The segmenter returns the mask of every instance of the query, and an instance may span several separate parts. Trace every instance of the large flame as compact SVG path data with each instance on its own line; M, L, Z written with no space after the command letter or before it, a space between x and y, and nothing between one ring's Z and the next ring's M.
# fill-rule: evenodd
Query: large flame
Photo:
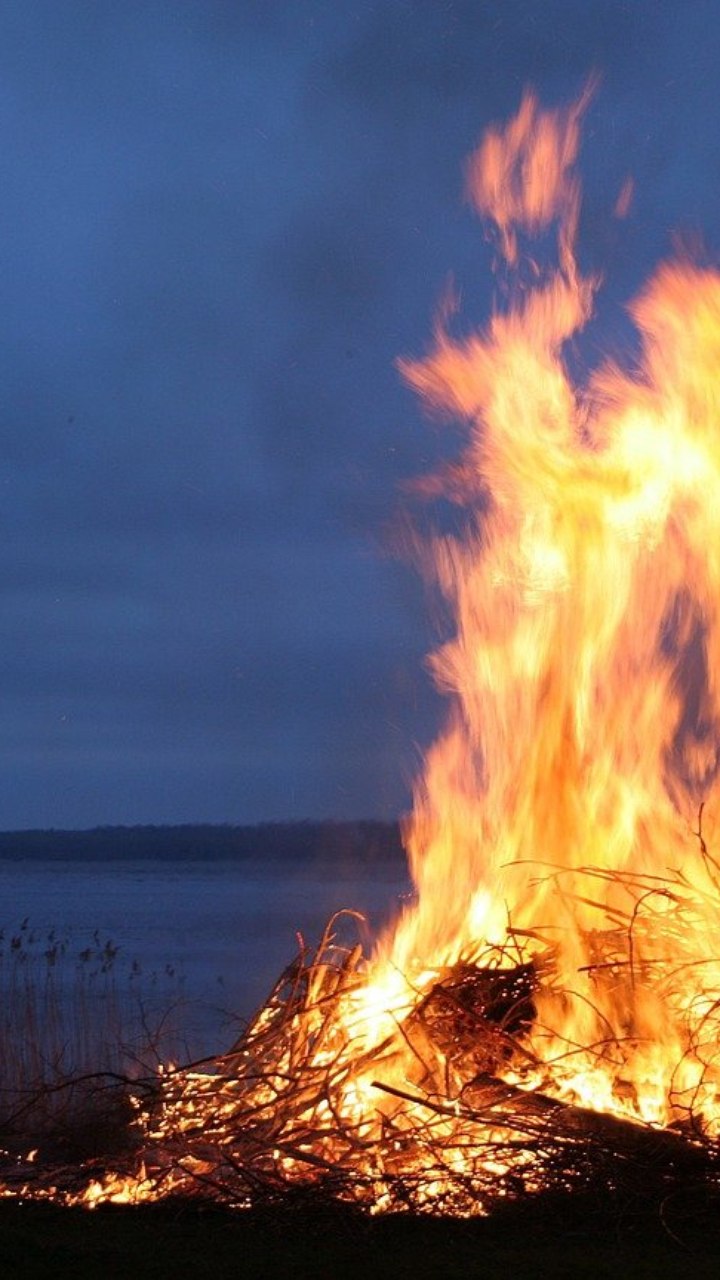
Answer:
M541 994L532 1045L546 1063L562 1057L551 1076L555 1086L603 1108L627 1109L629 1096L639 1116L667 1121L702 1086L705 1110L714 1113L717 1079L702 1050L720 992L720 920L715 865L701 831L690 833L702 799L711 815L715 791L720 650L720 276L683 260L663 265L630 309L641 339L641 355L632 374L607 363L579 390L572 385L563 357L564 346L589 320L597 281L581 275L574 252L581 190L574 171L584 99L566 110L543 111L529 92L508 128L492 128L468 166L468 190L478 210L496 223L500 251L511 271L510 305L481 333L456 341L443 329L426 359L402 364L405 377L430 403L469 423L467 444L447 492L467 507L469 534L435 540L431 568L453 611L456 633L431 660L436 680L453 698L449 726L429 753L406 838L419 901L382 945L391 965L405 974L532 933L529 950L552 952L553 981ZM531 261L521 239L556 231L557 259L551 268Z

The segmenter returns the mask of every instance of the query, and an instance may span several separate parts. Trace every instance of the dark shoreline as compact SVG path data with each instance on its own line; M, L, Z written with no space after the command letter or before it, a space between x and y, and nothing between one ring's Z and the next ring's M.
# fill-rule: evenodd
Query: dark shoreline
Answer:
M254 825L216 825L208 824L108 826L77 830L24 830L0 832L0 860L85 861L209 861L286 858L311 862L318 859L357 864L397 862L399 867L405 863L398 822L365 820L350 822L332 821L270 822Z

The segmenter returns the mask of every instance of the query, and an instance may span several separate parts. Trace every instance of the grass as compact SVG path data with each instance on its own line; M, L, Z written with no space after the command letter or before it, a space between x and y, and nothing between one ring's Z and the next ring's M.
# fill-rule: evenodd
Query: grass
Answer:
M151 1077L160 1062L180 1058L184 1053L178 1021L181 1015L180 979L170 969L162 975L147 974L98 931L79 941L51 930L36 930L27 918L14 930L0 930L0 1145L13 1155L41 1143L53 1158L90 1159L97 1154L109 1154L125 1141L132 1118L124 1082Z

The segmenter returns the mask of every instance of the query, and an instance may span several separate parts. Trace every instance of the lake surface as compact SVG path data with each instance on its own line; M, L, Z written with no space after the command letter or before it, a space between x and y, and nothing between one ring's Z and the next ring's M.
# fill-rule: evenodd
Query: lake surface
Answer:
M48 981L69 1000L80 979L98 1002L107 1000L110 981L114 996L143 1007L143 1016L157 1019L170 1006L187 1056L198 1057L230 1047L242 1024L262 1002L298 949L298 932L309 945L316 942L332 913L347 907L361 912L367 917L366 941L400 908L411 887L397 863L335 867L327 861L300 864L278 859L273 861L201 862L0 862L1 993L7 1006L17 1002L18 975L34 975L35 984Z

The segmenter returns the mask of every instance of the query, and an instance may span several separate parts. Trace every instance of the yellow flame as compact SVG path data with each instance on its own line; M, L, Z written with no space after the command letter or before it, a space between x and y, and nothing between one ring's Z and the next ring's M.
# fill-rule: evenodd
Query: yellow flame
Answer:
M471 532L462 539L437 537L431 572L455 612L455 634L432 659L436 680L453 698L448 728L428 754L406 838L419 900L383 942L380 954L406 975L419 965L448 962L510 939L512 930L533 930L554 953L554 982L540 994L532 1048L549 1063L563 1056L550 1081L585 1104L625 1112L660 1121L672 1119L679 1072L688 1074L704 1006L713 1010L720 991L717 871L689 830L701 799L711 814L716 797L720 571L720 379L720 277L685 261L662 265L631 310L642 344L634 374L605 364L582 391L573 387L563 360L563 346L589 319L597 281L581 277L574 254L581 190L574 168L586 95L569 109L547 112L528 93L510 125L491 129L468 167L469 190L477 209L497 224L502 252L511 269L523 265L519 236L557 227L557 263L535 271L505 313L493 316L486 332L458 341L441 330L427 359L402 362L405 377L425 399L469 422L469 440L460 464ZM598 969L599 938L620 929L611 969ZM707 1108L714 1097L714 1066L702 1068Z

